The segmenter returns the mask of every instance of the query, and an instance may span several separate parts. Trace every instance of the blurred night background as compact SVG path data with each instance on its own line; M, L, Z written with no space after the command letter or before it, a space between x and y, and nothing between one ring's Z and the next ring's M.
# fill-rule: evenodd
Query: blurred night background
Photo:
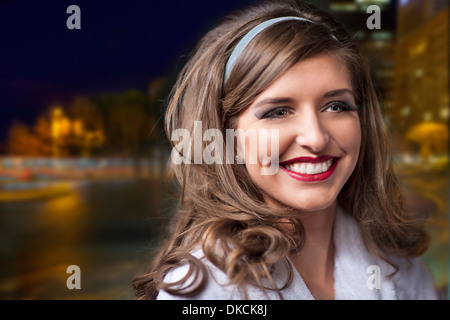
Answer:
M163 235L175 201L165 190L165 169L171 152L163 129L163 115L166 99L178 73L198 40L226 14L256 2L244 0L210 1L153 0L87 1L28 1L0 0L0 299L132 299L131 279L148 265L153 249ZM448 299L449 251L448 198L449 192L448 134L449 104L449 5L447 0L309 0L314 4L331 12L348 27L371 59L374 80L378 89L395 152L394 161L406 194L408 206L418 217L431 219L427 225L432 238L431 246L424 258L431 271L442 298ZM81 270L81 289L69 290L66 285L68 265L78 265ZM81 10L81 29L68 30L66 7L77 4ZM377 4L381 10L381 29L368 30L366 7Z

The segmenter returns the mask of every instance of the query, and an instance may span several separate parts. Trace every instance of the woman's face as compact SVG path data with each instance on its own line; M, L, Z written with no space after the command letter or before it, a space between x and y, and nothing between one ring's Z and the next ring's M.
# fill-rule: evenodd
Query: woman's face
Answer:
M349 73L345 65L337 56L330 54L323 54L298 63L277 78L238 118L237 127L245 132L249 130L257 133L258 140L268 144L261 148L258 143L252 143L251 139L238 137L240 145L245 147L245 164L251 178L260 189L268 203L275 206L282 204L303 211L315 211L325 209L334 203L340 191L352 173L357 163L361 141L361 129L354 98ZM269 164L262 158L271 152L272 164L276 164L276 144L278 144L278 155L279 167L271 174L261 174Z

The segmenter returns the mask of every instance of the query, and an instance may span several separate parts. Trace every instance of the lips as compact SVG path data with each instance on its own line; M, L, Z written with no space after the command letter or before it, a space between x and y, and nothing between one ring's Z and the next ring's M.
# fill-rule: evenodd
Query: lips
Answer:
M291 177L297 180L309 182L314 181L321 181L326 179L330 177L336 169L339 159L338 157L332 156L327 155L314 158L310 157L302 157L291 159L287 161L280 163L280 168L284 171Z

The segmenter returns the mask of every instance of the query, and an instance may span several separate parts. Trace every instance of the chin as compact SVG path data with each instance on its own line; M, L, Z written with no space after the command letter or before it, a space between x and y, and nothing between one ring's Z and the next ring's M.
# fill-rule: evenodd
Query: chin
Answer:
M266 197L266 201L269 203L275 204L275 206L286 206L299 211L304 212L314 212L321 211L327 209L331 206L336 202L336 197L323 196L315 200L312 200L318 195L302 195L301 199L295 199L295 197L283 199L271 197L272 196Z
M305 203L294 205L293 208L303 212L316 212L324 210L328 208L334 204L334 201L330 202L323 203L325 202L321 202L315 203L317 202L309 203Z
M284 203L298 210L303 211L317 211L324 210L328 208L333 205L336 201L338 194L334 188L318 188L313 190L303 190L298 192L297 195L293 195L293 197L286 197Z

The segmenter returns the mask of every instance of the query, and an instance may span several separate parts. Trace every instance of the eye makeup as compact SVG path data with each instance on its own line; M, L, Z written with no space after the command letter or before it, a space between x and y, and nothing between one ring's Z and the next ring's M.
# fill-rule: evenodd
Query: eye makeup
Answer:
M296 109L291 106L296 103L292 98L286 97L267 97L256 103L253 107L257 119L280 119L294 113ZM339 100L334 100L326 103L323 107L320 108L320 112L329 112L336 113L356 111L360 108L355 105L352 98L353 94L352 90L345 88L333 90L327 92L323 95L323 99L330 100L335 97Z
M326 104L321 111L322 112L329 110L329 112L337 113L346 112L353 112L358 110L360 106L355 106L347 102L343 101L333 101Z
M259 119L277 119L285 117L291 113L293 113L292 112L289 107L276 107L272 108L268 108L268 110L264 110L261 112L256 113L256 117Z
M265 110L257 111L255 114L256 117L261 120L264 119L280 119L294 113L293 112L292 108L287 106L277 106L275 107L262 108ZM349 103L345 101L331 101L321 108L319 112L329 112L333 113L352 112L356 111L360 108Z

